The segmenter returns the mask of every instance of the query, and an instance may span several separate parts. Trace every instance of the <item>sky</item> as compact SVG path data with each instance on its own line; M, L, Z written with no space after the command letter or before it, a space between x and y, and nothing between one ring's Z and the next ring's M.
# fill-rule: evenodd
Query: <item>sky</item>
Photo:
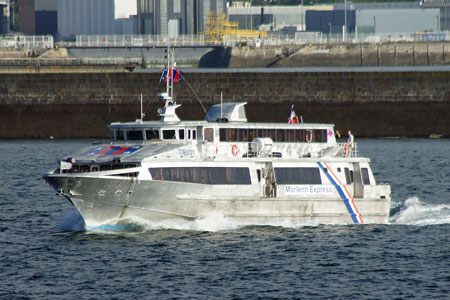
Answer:
M135 0L115 0L115 18L127 18L131 14L137 14L137 1Z

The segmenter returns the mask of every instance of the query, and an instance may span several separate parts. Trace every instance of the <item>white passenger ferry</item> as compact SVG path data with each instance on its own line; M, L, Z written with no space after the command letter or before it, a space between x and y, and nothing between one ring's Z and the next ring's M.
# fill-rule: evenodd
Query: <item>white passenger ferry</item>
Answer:
M390 185L377 184L369 164L369 158L357 157L357 147L337 143L333 125L298 123L248 123L246 117L245 102L213 105L203 121L181 121L176 114L177 104L172 100L170 83L167 92L160 95L166 105L159 111L160 121L145 121L141 119L127 123L114 123L110 125L111 143L104 145L92 145L61 160L59 168L45 174L45 180L74 205L84 219L86 226L96 226L129 218L138 217L150 220L181 218L192 220L213 213L248 223L263 224L278 222L343 224L352 223L388 223L390 208Z

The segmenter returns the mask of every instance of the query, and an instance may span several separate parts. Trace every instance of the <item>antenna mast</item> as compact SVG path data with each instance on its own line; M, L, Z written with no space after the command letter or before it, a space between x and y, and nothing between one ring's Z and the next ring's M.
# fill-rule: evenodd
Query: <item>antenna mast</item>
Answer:
M145 118L145 113L143 111L143 94L141 93L140 101L141 107L140 106L141 110L141 116L140 120L141 124L143 121L144 116Z
M173 74L175 65L174 58L174 49L170 47L170 38L168 34L167 37L167 80L166 84L167 94L172 100L173 98L173 80L169 80L175 75Z

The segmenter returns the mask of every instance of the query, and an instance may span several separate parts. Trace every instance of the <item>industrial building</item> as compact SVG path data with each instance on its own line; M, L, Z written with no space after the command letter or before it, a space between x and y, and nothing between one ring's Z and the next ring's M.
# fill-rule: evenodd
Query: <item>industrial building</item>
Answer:
M439 28L438 31L450 30L450 0L424 0L420 3L422 3L423 8L432 8L439 9L439 18L437 22Z
M439 14L439 9L423 9L418 2L392 2L390 3L361 3L349 4L347 9L355 11L356 17L356 31L359 33L385 34L390 33L406 33L428 31L439 31L437 22ZM344 9L344 4L335 4L335 10L340 10Z
M230 8L228 16L230 21L239 22L239 29L256 29L265 24L265 29L272 31L283 31L283 28L295 27L297 31L320 32L327 34L339 34L343 32L344 24L347 24L347 33L368 33L372 34L395 33L408 33L415 32L448 30L449 22L447 17L450 12L450 0L424 0L423 5L419 2L364 3L341 3L333 5L309 6L250 6L250 2L234 2Z
M250 6L250 2L234 2L232 6L228 8L228 17L230 21L237 22L239 25L239 29L248 29L253 30L257 29L262 25L268 25L270 31L276 31L281 30L286 27L296 27L297 31L306 31L306 20L305 15L308 10L325 11L329 11L333 10L333 6L329 5L313 6Z
M57 0L35 0L35 26L36 30L35 35L51 35L56 36L57 32L58 21L57 16Z
M62 38L73 38L77 35L111 35L115 34L114 14L114 0L58 0L57 6L58 10L58 35Z
M212 12L226 13L226 0L137 0L138 28L138 33L143 34L164 35L169 34L173 36L184 34L198 34L206 30L209 14Z
M307 31L327 33L343 33L345 26L346 28L346 32L351 33L355 32L355 27L356 19L354 10L342 10L320 11L310 10L306 11L306 27Z
M57 0L21 0L19 3L19 28L20 32L30 35L51 35L55 36L57 32Z
M9 33L10 29L10 1L8 0L0 0L0 34L5 34Z

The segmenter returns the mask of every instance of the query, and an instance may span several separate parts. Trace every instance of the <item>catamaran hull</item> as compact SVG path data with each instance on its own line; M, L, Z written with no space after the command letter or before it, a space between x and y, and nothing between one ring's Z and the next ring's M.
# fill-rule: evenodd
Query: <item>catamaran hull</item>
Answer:
M350 210L348 204L337 195L326 198L289 197L285 196L272 198L260 196L259 186L222 185L216 186L190 183L138 180L134 178L82 177L58 175L46 175L45 179L61 195L69 199L80 213L88 227L135 217L156 221L175 218L194 219L213 213L217 213L229 218L253 224L266 224L282 222L310 224L388 223L390 208L390 197L364 199L353 199L353 205L356 210Z

